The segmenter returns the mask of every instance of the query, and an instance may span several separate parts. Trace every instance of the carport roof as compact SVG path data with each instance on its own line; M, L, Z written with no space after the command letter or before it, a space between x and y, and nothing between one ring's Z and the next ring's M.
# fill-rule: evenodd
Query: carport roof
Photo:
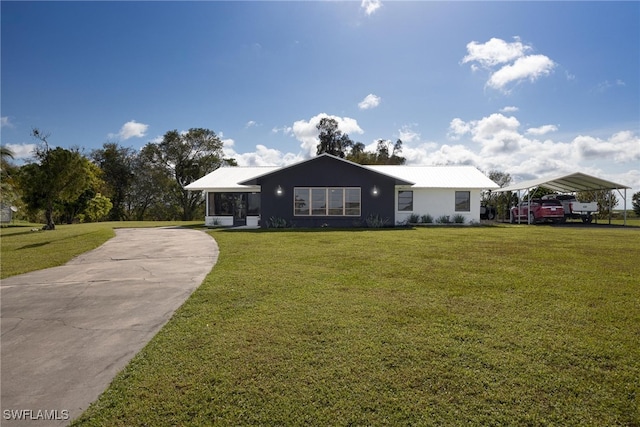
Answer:
M494 190L494 192L514 191L539 187L544 187L557 192L564 193L579 191L601 190L622 189L629 189L630 187L585 174L577 172L571 174L554 178L543 178L521 182L516 184Z

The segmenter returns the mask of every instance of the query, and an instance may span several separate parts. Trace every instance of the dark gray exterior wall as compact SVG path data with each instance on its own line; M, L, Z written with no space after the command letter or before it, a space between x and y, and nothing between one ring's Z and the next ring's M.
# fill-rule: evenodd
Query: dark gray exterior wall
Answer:
M271 217L285 219L287 223L299 228L309 228L325 226L338 227L355 227L366 226L365 222L369 215L379 215L382 219L387 219L389 227L394 225L395 201L395 179L366 169L357 165L328 156L321 156L311 160L277 171L256 180L261 187L261 227L268 227ZM361 217L311 216L294 216L294 187L361 187ZM372 191L375 185L379 193L375 196ZM277 187L282 188L282 195L277 194Z

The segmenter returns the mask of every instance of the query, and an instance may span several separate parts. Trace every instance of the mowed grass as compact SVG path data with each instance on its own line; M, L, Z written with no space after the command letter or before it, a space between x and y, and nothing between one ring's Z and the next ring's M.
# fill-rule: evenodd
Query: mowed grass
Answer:
M201 286L167 324L114 380L104 394L73 425L77 426L306 425L563 425L585 426L640 425L640 229L505 226L501 227L424 228L412 230L243 232L211 231L221 250L218 263Z
M41 231L42 224L26 224L14 225L0 228L0 279L36 270L62 265L78 255L98 247L115 235L114 228L133 227L152 227L178 225L189 226L196 224L202 225L202 222L155 222L147 221L135 222L109 222L62 225L57 225L54 231Z

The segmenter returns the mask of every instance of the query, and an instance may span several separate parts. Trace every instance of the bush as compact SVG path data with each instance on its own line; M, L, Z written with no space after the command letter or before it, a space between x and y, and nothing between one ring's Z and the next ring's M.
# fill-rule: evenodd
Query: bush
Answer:
M421 219L422 223L428 224L429 223L433 223L433 217L429 214L424 214L426 215L422 215Z
M436 219L436 223L441 224L450 224L451 222L449 215L441 215Z
M453 218L453 222L457 224L464 224L466 219L463 214L455 214Z
M270 228L285 228L287 227L287 223L285 219L280 217L271 217L268 222L267 227Z
M382 218L380 215L376 214L371 214L366 218L366 223L367 227L372 228L382 228L388 226L389 222L389 218Z
M416 224L420 222L420 216L417 214L414 213L409 216L408 223L412 224Z

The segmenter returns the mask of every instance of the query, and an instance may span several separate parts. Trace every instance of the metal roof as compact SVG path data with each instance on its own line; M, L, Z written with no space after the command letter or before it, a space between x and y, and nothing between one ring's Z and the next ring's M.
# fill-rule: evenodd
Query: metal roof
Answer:
M222 167L210 173L186 186L185 189L193 191L204 190L244 190L259 189L259 186L241 185L239 183L250 179L256 176L262 175L280 169L280 166L244 167L239 167L231 166L229 167Z
M416 166L394 165L363 165L352 163L355 165L396 179L396 185L404 185L410 188L493 189L500 187L473 166ZM284 167L277 166L261 167L224 167L216 170L186 186L187 190L247 191L258 190L257 179L282 169L299 165L317 158L317 157ZM353 163L346 160L325 154L322 154L344 162Z
M514 191L539 187L544 187L557 192L564 193L580 191L621 189L629 189L630 187L585 174L577 172L571 174L554 178L543 178L527 181L493 190L497 192Z
M417 166L395 165L373 165L365 167L370 169L400 178L414 183L413 188L443 188L488 189L497 189L499 186L476 168L472 166Z

